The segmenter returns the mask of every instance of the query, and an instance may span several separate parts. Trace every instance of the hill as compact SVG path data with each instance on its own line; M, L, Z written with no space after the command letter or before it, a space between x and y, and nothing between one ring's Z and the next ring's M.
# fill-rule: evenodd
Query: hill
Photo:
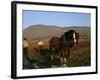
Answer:
M37 25L32 25L27 28L23 30L23 36L30 39L43 39L48 38L54 36L58 36L59 37L60 36L65 32L71 29L75 30L76 31L80 34L80 37L84 38L82 37L89 38L90 36L90 27L86 26L83 27L77 26L66 27L52 26L39 24Z

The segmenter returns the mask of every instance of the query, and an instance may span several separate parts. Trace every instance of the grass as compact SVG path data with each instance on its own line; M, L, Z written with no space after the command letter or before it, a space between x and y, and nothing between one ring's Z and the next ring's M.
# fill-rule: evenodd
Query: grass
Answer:
M67 60L67 66L70 67L89 66L91 65L91 61L90 46L90 40L88 39L80 39L79 44L77 48L73 48L71 51L69 58ZM40 53L35 50L35 48L38 48L37 43L36 45L37 40L32 40L30 41L29 42L30 46L29 51L29 58L32 60L36 60L32 63L36 63L36 64L41 67L38 68L50 68L52 64L51 57L51 53L45 53L45 55ZM60 61L59 60L55 58L54 64L58 66L58 67L62 66L60 64ZM48 43L49 39L44 39L46 40L43 40L45 44L43 47L48 49ZM29 69L29 67L25 68L28 69ZM34 69L33 66L32 68ZM29 64L28 66L30 66Z

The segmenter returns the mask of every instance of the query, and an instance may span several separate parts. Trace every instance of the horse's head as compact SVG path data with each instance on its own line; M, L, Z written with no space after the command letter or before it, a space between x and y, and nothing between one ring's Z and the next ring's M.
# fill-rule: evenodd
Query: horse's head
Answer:
M79 42L79 33L74 32L73 34L73 38L74 46L77 46Z
M65 41L67 46L70 47L76 46L78 44L79 38L79 33L78 33L73 30L69 30L69 31L64 33L64 41Z

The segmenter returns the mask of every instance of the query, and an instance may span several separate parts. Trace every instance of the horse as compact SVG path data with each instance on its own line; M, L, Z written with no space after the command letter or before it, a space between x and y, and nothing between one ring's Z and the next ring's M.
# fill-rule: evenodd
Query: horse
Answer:
M55 56L58 56L58 52L60 49L60 45L62 41L61 40L59 37L52 37L50 41L49 42L49 48L52 54L51 56L51 60L53 60Z
M61 57L60 60L61 65L62 64L66 63L68 57L69 57L72 46L73 47L77 44L78 44L79 37L79 33L78 33L73 30L70 30L66 32L62 35L60 36L62 37L52 37L49 43L49 47L52 54L51 55L51 60L53 61L56 55ZM67 53L66 54L66 52L67 52Z
M66 32L61 36L64 43L64 46L61 46L63 44L60 45L61 47L61 51L64 51L62 52L61 53L61 58L62 56L61 60L62 62L60 63L66 63L67 62L67 58L71 55L70 54L71 49L77 47L79 40L79 33L78 33L73 30L68 30L70 31ZM66 54L66 52L67 52L67 53Z

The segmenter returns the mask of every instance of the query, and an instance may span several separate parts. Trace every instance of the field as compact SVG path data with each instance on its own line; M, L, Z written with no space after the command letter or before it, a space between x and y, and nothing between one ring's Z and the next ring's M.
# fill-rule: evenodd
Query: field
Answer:
M28 54L28 58L24 59L24 56L23 58L23 63L26 65L23 65L23 69L30 69L47 68L52 68L52 64L53 66L53 68L56 67L63 67L59 60L60 59L55 58L55 60L53 61L51 61L51 53L49 49L49 43L50 39L54 36L59 37L66 32L72 29L79 33L80 36L79 43L77 47L72 49L69 57L67 60L66 66L64 67L68 67L89 66L91 65L91 54L90 49L91 45L90 44L91 42L90 37L91 33L90 28L89 26L76 26L64 27L54 26L38 24L36 25L31 25L27 28L23 30L23 37L27 38L27 42L29 43ZM38 47L37 42L40 40L44 42L43 48L41 53L39 50L39 45ZM24 55L24 53L22 54ZM55 63L53 64L51 63Z
M43 52L40 53L39 50L37 43L39 41L36 39L29 39L27 40L29 44L28 53L28 60L24 60L23 63L27 64L24 66L23 65L23 69L31 69L46 68L51 68L52 64L51 57L51 53L47 50L49 50L49 46L48 45L50 38L47 38L45 39L40 40L43 41L45 43L43 47ZM69 57L67 60L67 66L65 67L73 67L90 66L91 64L91 59L90 44L90 39L88 38L80 38L79 41L79 43L77 47L72 49ZM55 59L55 67L62 67L62 65L61 65L59 60ZM24 53L23 54L24 56Z

